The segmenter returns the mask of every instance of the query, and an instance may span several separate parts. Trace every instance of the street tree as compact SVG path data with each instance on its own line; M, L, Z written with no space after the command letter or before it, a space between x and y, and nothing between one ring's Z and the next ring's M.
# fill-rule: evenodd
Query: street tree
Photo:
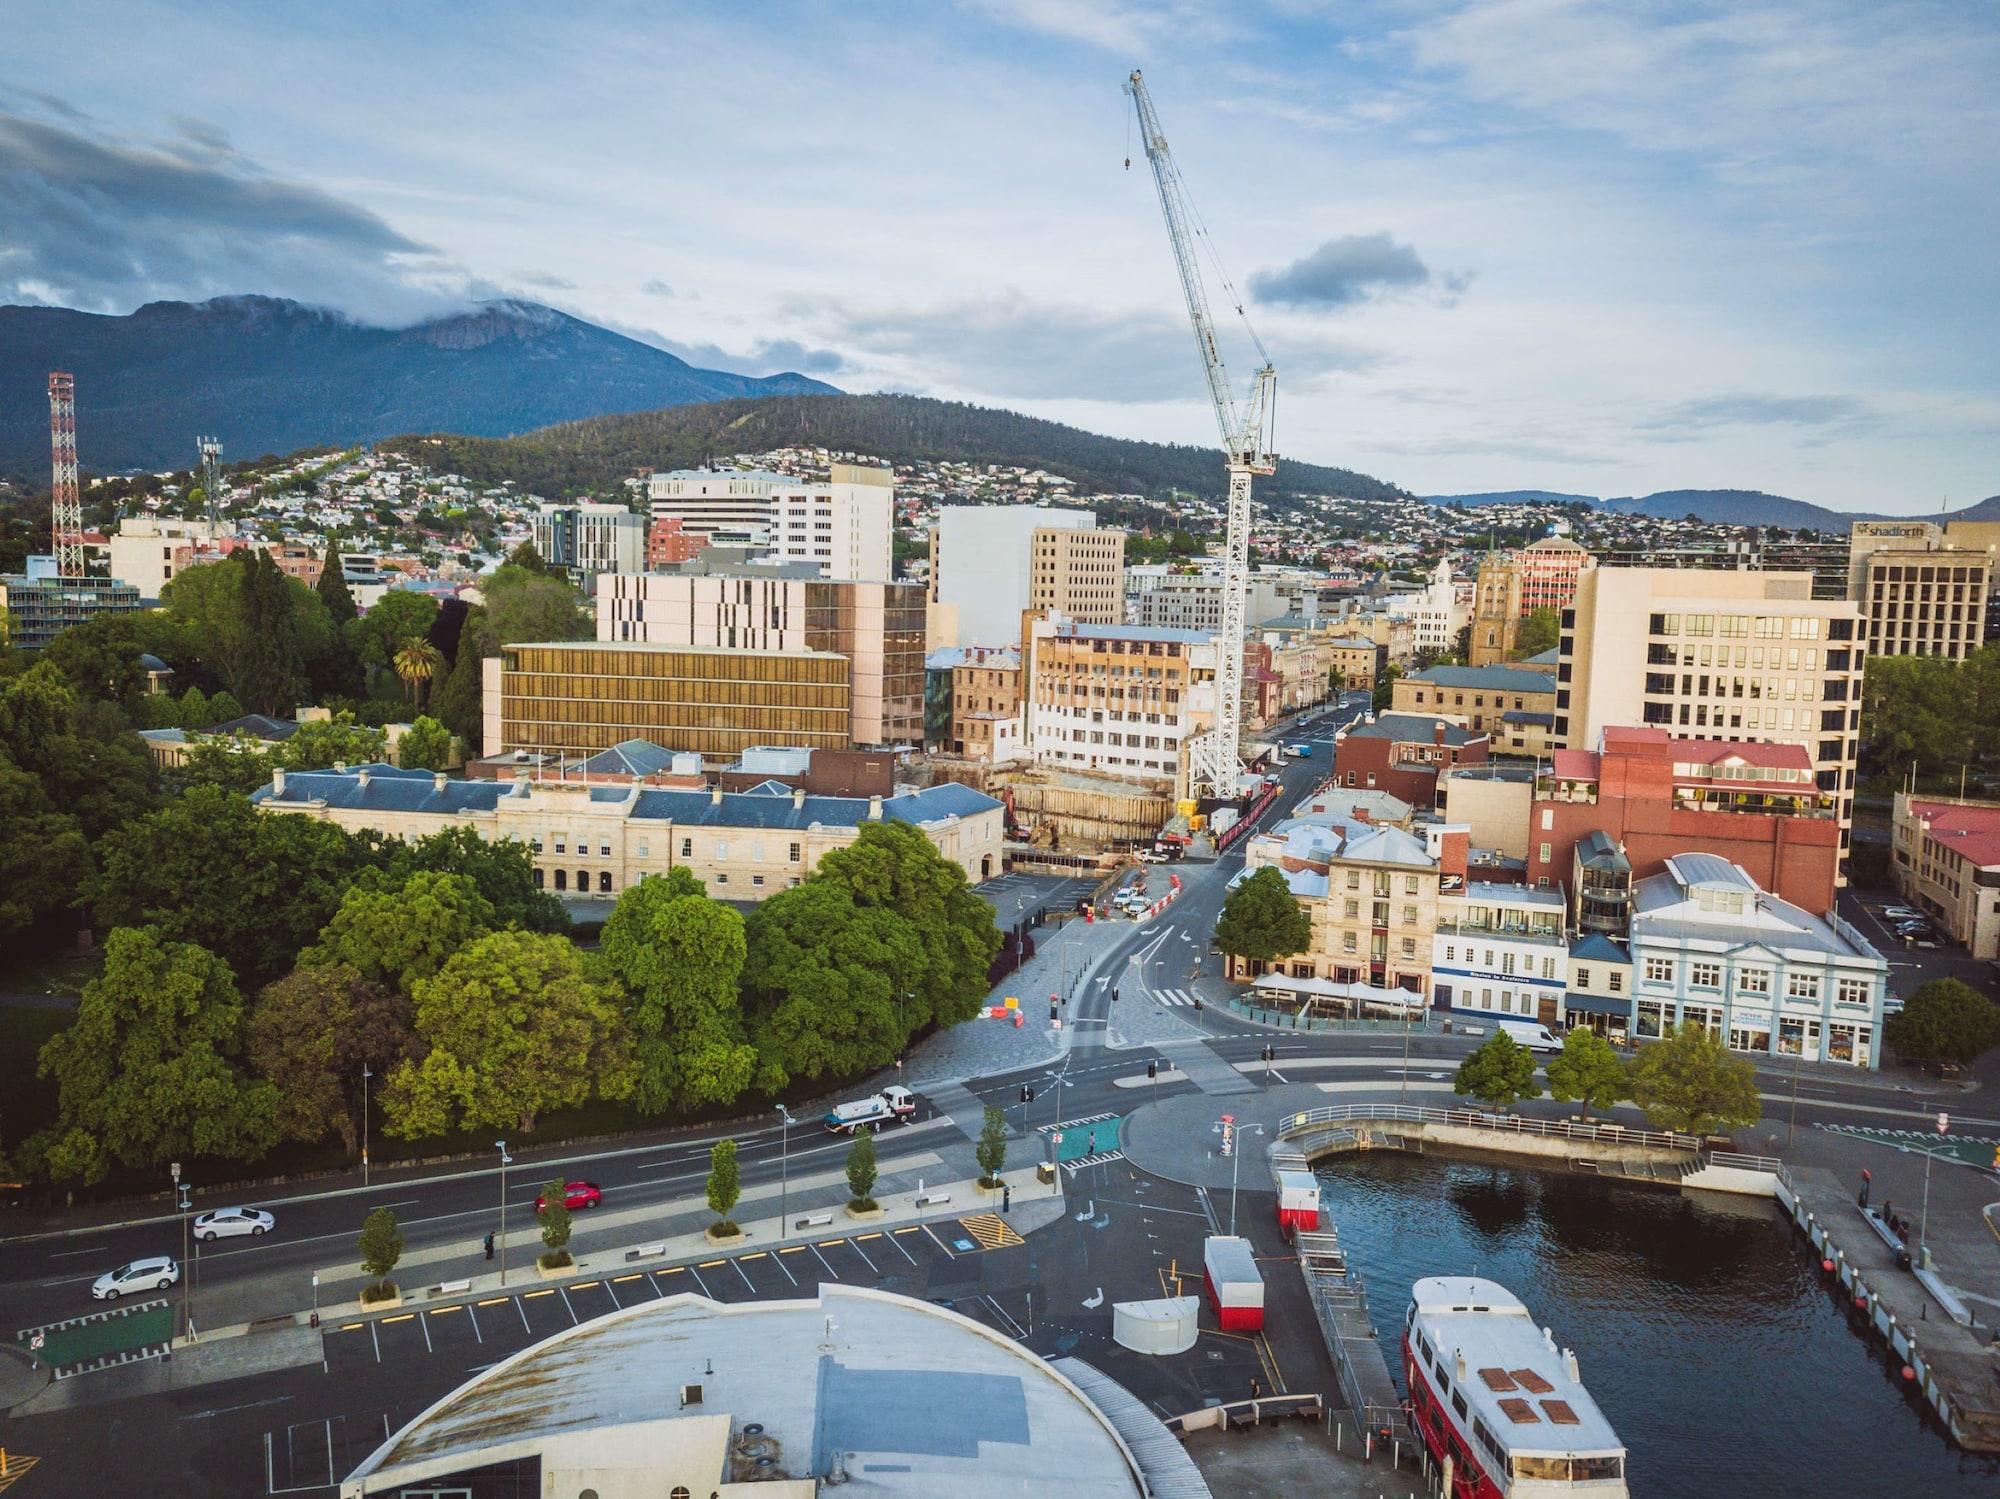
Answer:
M1641 1050L1629 1071L1632 1097L1656 1127L1684 1134L1702 1135L1752 1125L1762 1116L1752 1063L1727 1051L1719 1038L1698 1023L1687 1021Z
M1392 663L1387 665L1378 676L1371 700L1371 711L1378 715L1389 711L1393 701L1393 683L1403 677L1402 668Z
M1586 1026L1572 1026L1565 1035L1562 1053L1549 1061L1546 1070L1550 1096L1560 1102L1580 1102L1587 1119L1593 1106L1605 1110L1629 1094L1625 1063L1608 1041Z
M418 871L393 884L377 871L365 871L348 890L316 943L299 953L300 967L345 965L368 979L391 985L409 995L418 982L435 975L452 955L494 928L494 910L472 879L463 875Z
M872 1211L877 1205L872 1196L878 1173L873 1127L861 1125L854 1132L854 1139L846 1158L845 1173L850 1190L849 1208L856 1212Z
M396 747L397 763L403 768L436 771L445 769L451 757L453 736L436 718L420 716L401 734Z
M644 1114L687 1111L731 1103L750 1085L756 1062L756 1050L746 1041L738 988L746 954L744 918L733 908L709 898L698 880L678 866L665 876L648 876L625 889L603 928L598 958L623 987L637 1068L632 1104Z
M405 1062L392 1071L384 1099L389 1131L403 1138L423 1138L456 1129L495 1126L533 1133L538 1117L549 1110L577 1106L594 1097L616 1101L631 1094L635 1070L616 985L586 976L575 948L565 937L504 930L483 936L454 954L435 975L414 984L415 1030L428 1050L420 1062Z
M1959 979L1949 977L1927 980L1908 997L1901 1011L1887 1018L1882 1038L1899 1056L1909 1061L1969 1063L2000 1041L2000 1007Z
M567 1182L558 1176L547 1183L542 1190L542 1204L537 1213L545 1250L539 1261L543 1268L552 1270L574 1263L567 1249L572 1233L572 1215L567 1203Z
M740 1185L735 1141L726 1139L716 1143L710 1151L710 1168L706 1182L706 1199L709 1209L717 1215L717 1221L710 1231L719 1235L734 1235L738 1230L730 1215L739 1201Z
M1462 1061L1454 1077L1453 1090L1456 1095L1473 1097L1499 1111L1510 1111L1519 1100L1541 1097L1542 1090L1534 1077L1536 1066L1534 1054L1519 1044L1504 1030L1497 1030L1488 1040Z
M246 1057L254 1073L279 1089L276 1124L284 1138L313 1143L335 1133L351 1157L359 1151L363 1110L372 1095L363 1080L364 1067L379 1084L395 1066L419 1056L409 999L392 987L367 979L350 966L335 965L299 969L264 987L251 1006L247 1022Z
M401 1259L404 1243L393 1209L380 1207L371 1211L364 1220L358 1243L362 1270L373 1279L361 1292L363 1302L388 1300L397 1294L395 1286L388 1279Z
M1215 930L1216 946L1234 958L1266 962L1305 950L1311 945L1311 920L1290 890L1283 871L1274 865L1265 865L1243 880L1229 895Z
M243 1045L244 1009L233 977L221 959L197 945L166 940L156 928L114 930L106 942L103 972L85 986L72 1026L50 1038L39 1055L38 1075L57 1084L58 1102L56 1123L32 1141L30 1154L51 1178L87 1183L101 1179L112 1166L155 1167L190 1153L240 1160L256 1159L277 1140L278 1089L248 1076L236 1065Z
M1004 1114L1001 1109L989 1105L984 1109L981 1132L975 1146L975 1158L982 1171L979 1185L988 1188L999 1188L1007 1150L1007 1129Z

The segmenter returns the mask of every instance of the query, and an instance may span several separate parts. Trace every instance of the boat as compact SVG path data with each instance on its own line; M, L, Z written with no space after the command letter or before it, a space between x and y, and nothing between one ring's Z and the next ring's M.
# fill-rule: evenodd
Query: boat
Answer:
M1538 1328L1521 1300L1497 1282L1471 1277L1428 1277L1415 1282L1401 1346L1411 1420L1445 1479L1443 1494L1456 1499L1626 1499L1625 1452L1609 1422L1583 1386L1574 1352L1558 1348L1550 1331Z

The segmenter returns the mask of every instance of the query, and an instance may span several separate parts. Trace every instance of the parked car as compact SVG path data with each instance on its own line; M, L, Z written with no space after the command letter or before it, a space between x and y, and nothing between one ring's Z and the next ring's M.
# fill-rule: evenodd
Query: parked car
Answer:
M1893 904L1881 907L1881 914L1886 918L1894 920L1922 919L1924 913L1904 905Z
M275 1217L267 1211L239 1207L214 1210L197 1216L193 1221L193 1234L196 1239L210 1243L219 1237L245 1235L263 1235L275 1226Z
M92 1284L91 1295L97 1300L115 1301L125 1294L150 1290L163 1290L177 1283L180 1277L180 1267L172 1257L159 1256L134 1261L100 1275Z
M602 1190L594 1183L586 1181L571 1181L565 1185L565 1206L572 1211L596 1208L602 1204ZM545 1195L538 1195L534 1211L538 1214L545 1210Z
M1137 850L1136 857L1139 862L1147 864L1157 864L1166 862L1167 856L1163 853L1150 848Z
M1907 934L1903 938L1906 946L1920 949L1933 950L1939 946L1937 939L1931 935L1926 933Z

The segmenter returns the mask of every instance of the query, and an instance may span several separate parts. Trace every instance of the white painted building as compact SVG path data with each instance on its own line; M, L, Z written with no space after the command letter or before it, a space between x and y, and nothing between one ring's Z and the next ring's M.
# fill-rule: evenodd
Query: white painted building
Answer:
M1633 1034L1643 1041L1685 1021L1700 1023L1736 1051L1878 1067L1888 964L1859 931L1837 915L1821 919L1761 889L1742 868L1714 854L1688 853L1669 858L1665 872L1637 882L1629 945L1634 979Z
M652 518L679 518L685 531L716 544L747 546L776 560L811 562L829 579L887 579L892 577L893 473L887 469L834 462L827 480L810 480L766 471L695 470L652 473L647 486Z
M1565 936L1565 901L1562 892L1468 880L1452 891L1449 878L1441 884L1432 956L1434 1004L1457 1013L1487 1017L1504 1015L1551 1025L1559 1023L1569 982L1569 949Z
M1436 565L1425 587L1417 591L1392 594L1386 601L1386 609L1391 619L1408 619L1412 625L1414 649L1420 653L1426 650L1450 651L1454 646L1459 632L1471 618L1471 597L1461 597L1461 590L1454 582L1448 563L1441 559Z
M1022 612L1031 605L1034 534L1040 529L1092 529L1097 522L1092 510L1038 506L947 506L940 509L931 531L927 642L931 649L951 645L1009 646L1020 640Z
M111 578L136 586L141 600L158 600L166 583L184 566L190 564L200 544L234 534L234 524L226 521L210 522L206 519L137 515L124 518L106 543Z
M544 503L533 518L534 548L548 566L580 577L606 573L632 573L644 568L646 560L646 518L622 505L588 502Z

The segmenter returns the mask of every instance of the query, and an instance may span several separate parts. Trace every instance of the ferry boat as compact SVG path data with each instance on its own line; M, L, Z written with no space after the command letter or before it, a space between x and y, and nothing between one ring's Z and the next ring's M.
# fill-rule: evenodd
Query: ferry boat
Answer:
M1454 1499L1626 1499L1625 1454L1612 1427L1582 1385L1573 1351L1558 1349L1549 1331L1537 1328L1523 1302L1494 1281L1464 1277L1428 1277L1415 1282L1401 1347L1412 1421L1446 1479L1444 1494Z

